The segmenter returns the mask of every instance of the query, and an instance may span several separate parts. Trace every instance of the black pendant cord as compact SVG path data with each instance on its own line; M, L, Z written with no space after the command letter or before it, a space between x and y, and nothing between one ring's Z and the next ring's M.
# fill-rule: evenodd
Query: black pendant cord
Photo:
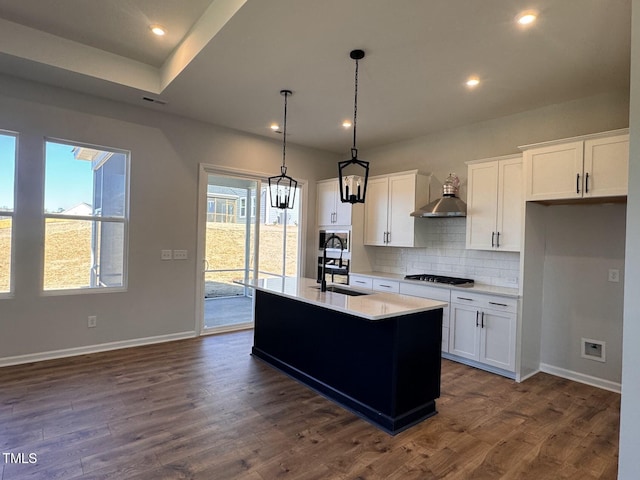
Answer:
M287 128L286 130L287 122L287 102L288 96L291 92L287 90L282 90L281 93L285 96L284 109L284 113L283 136L283 158L281 170L282 174L286 174L287 167L286 166L286 142Z
M358 75L359 67L358 69L359 63L357 58L355 61L355 79L354 102L354 115L353 134L353 138L352 157L355 158L357 157L356 139L357 121L357 106L358 84Z

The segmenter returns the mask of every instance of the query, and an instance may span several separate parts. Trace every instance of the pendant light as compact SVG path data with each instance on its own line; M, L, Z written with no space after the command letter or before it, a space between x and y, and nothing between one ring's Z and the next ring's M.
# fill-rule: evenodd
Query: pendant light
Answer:
M292 209L294 205L295 195L298 182L291 177L286 175L287 169L285 162L286 158L286 137L287 115L287 100L289 95L293 95L291 90L281 90L279 93L285 97L284 104L283 139L283 148L281 174L277 176L273 176L268 178L271 201L271 207L282 209Z
M364 203L365 199L368 180L369 168L369 162L363 161L357 158L358 151L356 145L358 76L358 61L365 57L365 53L363 50L354 50L350 52L350 58L355 60L355 82L354 105L353 138L353 145L351 149L351 159L344 161L338 163L339 173L340 194L342 203Z

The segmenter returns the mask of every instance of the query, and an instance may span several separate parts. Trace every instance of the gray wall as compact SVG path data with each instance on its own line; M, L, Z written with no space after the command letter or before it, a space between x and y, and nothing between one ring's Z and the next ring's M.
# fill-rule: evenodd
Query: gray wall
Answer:
M197 225L198 166L200 162L270 174L279 172L282 150L280 137L273 141L161 113L0 76L0 128L20 132L18 174L22 187L18 192L15 222L15 298L0 300L0 360L8 357L195 331L196 327ZM43 140L45 136L123 149L131 150L131 182L128 291L123 293L93 293L78 295L44 296L40 293L42 246L42 184ZM314 244L315 180L331 176L339 157L335 155L291 145L287 158L290 175L309 181L308 206L311 222L306 222L306 244ZM188 261L161 262L160 249L188 249ZM306 270L313 272L315 251L307 249ZM87 315L98 315L98 328L87 329Z
M557 205L546 207L544 213L545 247L540 361L544 364L616 383L621 383L624 265L625 227L626 208L624 204L610 205ZM581 337L606 342L606 363L581 357ZM621 283L608 282L608 269L619 269Z
M640 389L640 350L639 346L640 332L640 296L637 289L640 284L640 0L633 0L632 7L631 87L630 104L630 158L625 265L625 283L623 349L623 377L620 444L619 455L619 479L624 480L636 479L640 470Z

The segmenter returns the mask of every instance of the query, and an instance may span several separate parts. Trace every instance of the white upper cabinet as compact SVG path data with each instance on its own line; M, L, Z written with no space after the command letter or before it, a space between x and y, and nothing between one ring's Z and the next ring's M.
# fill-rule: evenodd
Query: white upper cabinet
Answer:
M352 205L349 203L342 203L340 199L340 195L338 179L331 179L317 182L317 226L347 226L351 225L352 217Z
M623 196L627 195L628 173L628 133L609 132L601 134L522 147L524 151L525 179L525 200L530 201L538 201L589 198Z
M423 246L426 242L420 234L423 228L416 228L416 222L428 222L428 219L417 219L409 214L428 202L430 177L416 171L372 177L369 178L365 203L364 222L364 245L408 247Z
M466 245L468 249L514 251L520 251L521 247L523 210L524 205L523 194L522 161L522 155L511 156L468 162L468 184L466 238Z
M626 196L628 191L629 145L629 135L619 135L614 137L586 140L584 147L584 197L595 197Z

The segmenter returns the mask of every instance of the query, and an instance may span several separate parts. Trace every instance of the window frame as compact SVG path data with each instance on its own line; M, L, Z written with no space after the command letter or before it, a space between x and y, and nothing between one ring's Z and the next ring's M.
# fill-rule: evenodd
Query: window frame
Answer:
M130 205L130 175L132 154L130 150L103 146L45 136L43 146L43 172L42 195L42 233L45 237L47 219L58 219L95 222L118 223L123 225L123 268L122 272L123 280L121 286L103 286L75 288L51 289L44 289L45 259L46 238L43 239L42 258L40 273L40 292L42 296L53 296L87 294L124 292L128 290L129 239ZM45 213L46 168L47 164L46 151L47 143L53 143L66 145L73 147L92 149L110 152L116 154L121 154L125 156L124 212L122 217L87 216L81 215L67 215L60 213Z
M0 129L0 135L13 137L15 142L14 154L13 177L13 203L12 210L0 211L0 217L10 217L11 221L11 234L10 245L9 268L9 287L8 291L0 292L0 299L5 299L14 298L15 294L15 249L16 243L15 224L17 201L17 188L18 166L19 144L20 137L18 132L2 129Z

